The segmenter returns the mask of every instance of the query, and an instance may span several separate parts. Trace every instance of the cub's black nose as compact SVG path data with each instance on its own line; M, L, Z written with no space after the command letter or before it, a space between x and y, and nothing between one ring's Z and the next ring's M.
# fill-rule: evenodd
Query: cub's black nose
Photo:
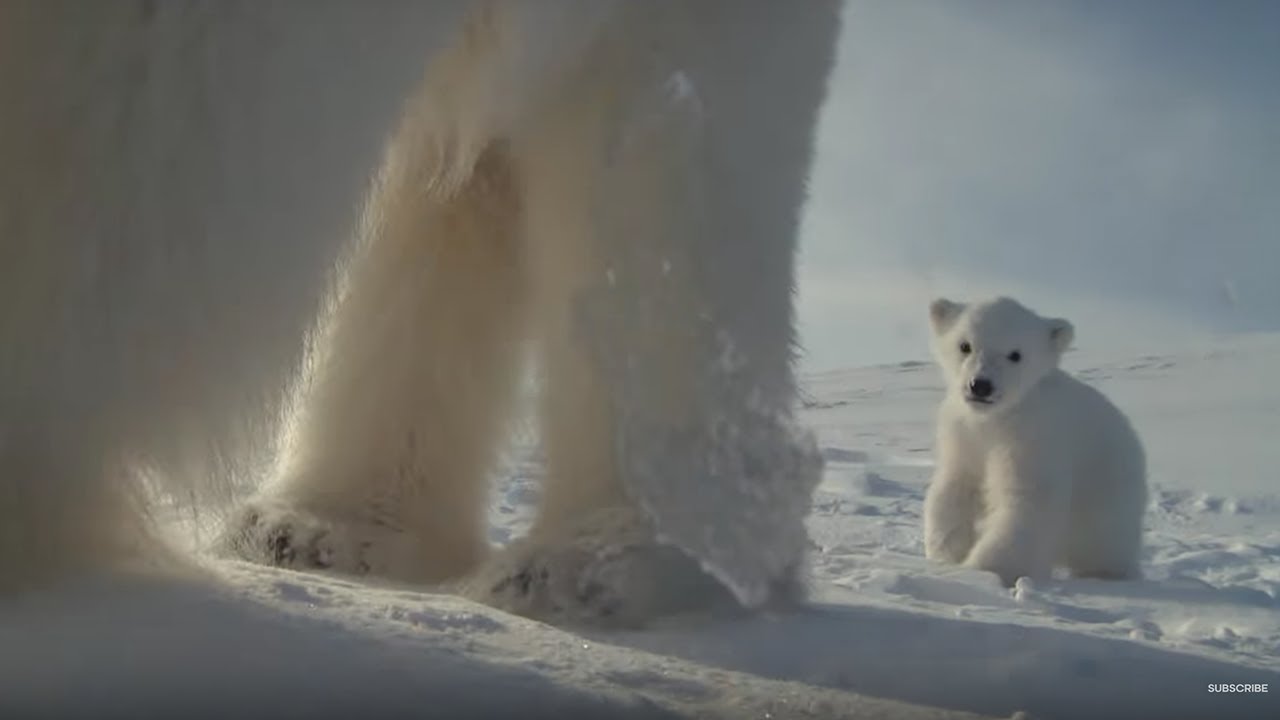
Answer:
M992 383L988 380L984 378L975 378L970 382L969 387L970 392L973 397L981 399L985 399L990 397L994 390Z

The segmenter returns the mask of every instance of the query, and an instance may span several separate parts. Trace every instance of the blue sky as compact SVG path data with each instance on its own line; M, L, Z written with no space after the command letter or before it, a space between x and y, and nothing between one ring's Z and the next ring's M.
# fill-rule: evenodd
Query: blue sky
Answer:
M837 68L820 129L817 160L802 234L799 318L808 370L921 358L927 354L925 307L930 297L1012 294L1039 310L1076 321L1078 347L1111 352L1176 347L1222 332L1280 330L1280 3L1263 0L1055 0L849 0Z

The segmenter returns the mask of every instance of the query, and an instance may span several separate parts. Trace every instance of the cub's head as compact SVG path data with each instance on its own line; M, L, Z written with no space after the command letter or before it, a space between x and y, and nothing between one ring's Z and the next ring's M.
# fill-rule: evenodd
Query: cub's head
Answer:
M1063 319L1041 317L1014 300L1004 297L969 305L939 298L930 304L933 352L948 384L948 391L973 412L981 414L997 413L1017 405L1029 389L1058 367L1061 356L1071 344L1074 332L1072 325Z

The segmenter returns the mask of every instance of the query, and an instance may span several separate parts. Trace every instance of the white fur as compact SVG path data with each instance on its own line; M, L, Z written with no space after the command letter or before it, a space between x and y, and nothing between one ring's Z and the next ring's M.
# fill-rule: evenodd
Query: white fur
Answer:
M930 306L934 354L946 379L947 393L938 414L937 469L925 501L925 545L928 558L993 571L1009 586L1019 577L1046 578L1055 566L1066 566L1076 577L1133 578L1140 575L1142 520L1147 500L1144 451L1129 421L1101 392L1061 371L1058 362L1072 340L1073 328L1066 320L1042 318L1012 299L1001 298L969 305L939 299ZM970 385L976 379L987 380L993 389L984 404Z
M458 3L159 3L112 2L0 4L0 461L0 587L23 587L80 572L160 558L145 512L160 500L224 505L269 476L233 520L221 546L266 562L435 583L483 571L486 480L528 347L545 375L541 412L549 472L539 517L520 553L557 556L577 527L595 539L604 517L631 517L616 533L634 547L636 528L673 540L754 604L799 567L803 530L796 510L735 555L681 541L696 534L679 512L693 492L718 498L729 482L688 463L667 495L649 490L637 459L663 453L663 443L639 441L631 425L664 429L663 438L699 437L711 417L734 424L745 410L696 389L727 346L739 357L732 376L753 409L781 419L766 432L770 441L810 457L811 443L792 434L793 254L812 137L836 38L836 0L800 3L557 1ZM807 501L816 465L778 465L765 480ZM724 496L708 526L753 529L759 513ZM728 439L731 456L771 443ZM758 565L727 568L721 558L754 556ZM357 219L359 185L375 177ZM586 570L566 559L569 580ZM376 143L391 132L378 166ZM160 482L139 493L140 475Z

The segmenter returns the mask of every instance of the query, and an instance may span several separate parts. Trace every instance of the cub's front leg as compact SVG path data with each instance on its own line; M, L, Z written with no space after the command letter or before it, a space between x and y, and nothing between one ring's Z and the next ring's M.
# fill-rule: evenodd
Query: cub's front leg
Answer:
M996 573L1004 585L1011 587L1019 577L1042 579L1050 576L1066 515L1069 498L1067 479L1060 473L1042 465L1033 466L1015 459L993 462L988 470L984 496L988 511L982 522L978 539L964 565Z
M960 471L941 466L933 479L926 495L924 506L924 540L926 557L931 560L960 565L967 558L976 541L976 526L981 510L980 486L977 477Z

